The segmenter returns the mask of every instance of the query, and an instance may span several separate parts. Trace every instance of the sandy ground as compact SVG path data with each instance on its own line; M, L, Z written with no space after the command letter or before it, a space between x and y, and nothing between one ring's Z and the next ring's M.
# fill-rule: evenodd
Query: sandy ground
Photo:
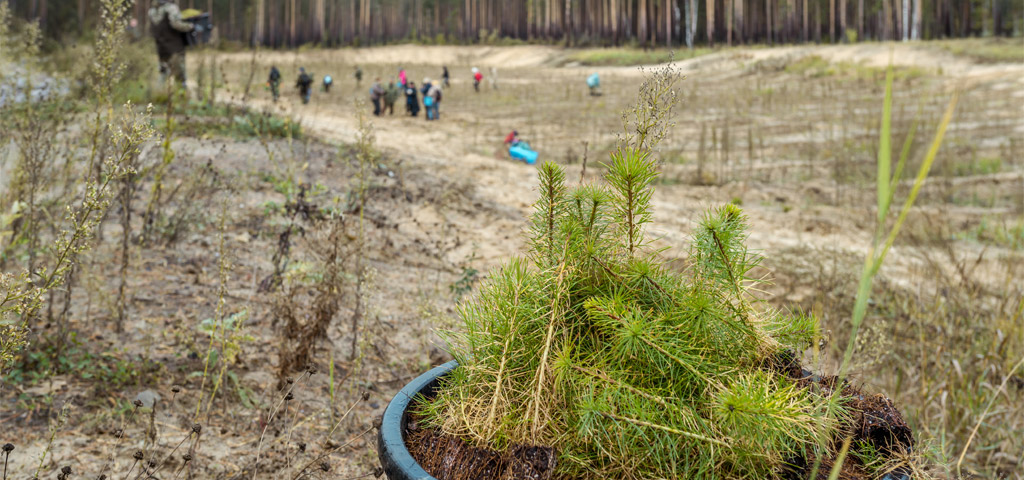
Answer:
M851 212L845 207L831 208L813 197L828 197L829 182L815 179L780 188L768 183L745 180L741 176L723 185L696 188L667 185L657 189L655 231L669 247L685 250L687 232L706 208L736 198L742 199L752 223L751 246L768 253L795 246L836 247L861 255L866 253L871 235L868 211ZM640 67L583 67L566 64L567 50L551 47L452 47L407 45L299 53L259 53L257 65L313 65L312 71L343 71L353 65L366 65L363 91L376 75L388 78L373 67L394 65L410 69L410 79L418 80L417 72L448 64L455 79L449 97L465 96L468 66L499 68L499 83L526 84L515 91L541 95L537 90L597 71L606 79L611 78L622 97L618 106L611 99L603 109L614 120L616 107L625 108L645 74ZM497 204L506 205L526 215L535 197L535 168L505 160L499 148L501 131L478 132L480 125L511 113L500 107L468 103L469 110L447 98L442 104L442 121L430 123L406 118L379 118L373 124L380 148L428 167L446 178L469 178L481 195ZM890 63L940 73L926 95L939 96L957 90L983 89L1011 94L1007 104L1012 132L1024 132L1024 64L980 65L925 44L870 44L734 49L676 62L686 79L700 84L742 84L750 74L750 66L762 62L791 62L813 54L826 60L883 68ZM307 130L329 141L353 142L357 121L351 103L361 97L359 89L349 95L350 77L337 73L342 103L318 93L309 107L297 104L286 81L283 104L271 105L262 91L245 102L298 118ZM493 267L516 250L517 243L508 240L510 232L518 232L518 218L507 223L465 226L464 236L480 249L477 253L484 266ZM1001 189L1024 189L1024 174L1019 167L987 179ZM545 128L561 128L541 113L525 118L536 124L524 127L542 136ZM217 57L223 65L248 65L252 55L239 54ZM782 214L776 205L765 205L766 198L788 204L819 204ZM222 92L222 99L240 103L238 90ZM784 167L785 158L775 158L766 163L773 169ZM582 126L565 137L587 137L589 132ZM676 119L682 124L690 114L684 103ZM971 177L950 179L951 183L980 180ZM598 137L610 141L615 131L606 131ZM977 215L977 211L965 207L963 215ZM694 134L683 125L680 135Z

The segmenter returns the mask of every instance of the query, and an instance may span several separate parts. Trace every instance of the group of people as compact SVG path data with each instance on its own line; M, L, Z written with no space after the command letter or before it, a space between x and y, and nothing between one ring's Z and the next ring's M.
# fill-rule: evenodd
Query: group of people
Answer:
M443 66L440 80L436 82L429 78L425 78L419 87L409 79L405 69L399 69L397 76L382 84L378 76L369 90L369 95L375 117L386 114L393 115L395 105L404 94L406 115L416 117L421 109L421 94L422 96L422 106L427 120L438 120L440 113L439 107L443 97L443 89L450 87L450 75L447 66ZM313 78L304 68L300 68L296 85L303 103L309 103L312 91ZM282 76L277 67L272 65L267 84L275 102L279 99ZM471 68L474 90L478 93L484 76L478 68ZM329 92L333 82L331 75L324 75L322 86L324 92ZM363 77L363 70L356 65L354 75L358 89ZM496 69L491 68L491 87L496 89Z
M439 120L439 107L443 97L442 89L450 85L450 77L447 67L443 67L440 82L435 82L426 77L420 87L409 79L405 69L400 69L396 78L392 78L385 84L381 84L380 77L376 78L369 91L374 115L394 114L394 106L403 94L405 98L406 114L417 117L421 106L420 95L422 95L422 104L427 120ZM312 95L313 78L304 67L300 67L296 85L303 103L308 104ZM267 84L275 102L279 99L282 76L276 66L271 66ZM322 84L323 92L329 92L334 80L330 75L325 75ZM363 73L362 69L356 65L354 75L357 85L361 84Z
M448 68L444 67L441 81L436 83L429 78L424 78L422 85L417 88L416 83L408 79L404 69L400 69L397 78L390 79L385 85L381 84L380 78L376 78L374 83L370 90L370 99L374 108L373 112L377 117L386 113L394 115L394 106L403 94L405 98L406 115L417 117L420 110L420 95L422 95L422 103L427 121L439 119L439 107L443 97L442 89L449 84Z
M300 67L296 85L303 103L308 105L312 93L313 77L306 71L304 67ZM267 84L272 96L274 103L280 98L280 85L282 78L280 71L275 66L271 66ZM324 75L322 82L322 87L325 92L329 93L330 89L333 84L333 78L329 75Z

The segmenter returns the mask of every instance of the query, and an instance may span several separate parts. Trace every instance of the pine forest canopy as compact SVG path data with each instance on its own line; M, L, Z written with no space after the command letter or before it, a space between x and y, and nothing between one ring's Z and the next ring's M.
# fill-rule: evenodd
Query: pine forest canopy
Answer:
M291 47L312 43L327 45L361 45L403 41L468 42L504 40L564 42L569 45L614 45L633 44L668 47L762 43L838 42L856 40L904 40L983 36L1019 36L1024 28L1024 2L1017 0L177 0L182 7L209 11L222 39L276 47ZM20 17L39 20L50 36L82 33L99 18L100 0L7 0ZM143 31L148 29L145 13L157 0L135 0L131 13Z

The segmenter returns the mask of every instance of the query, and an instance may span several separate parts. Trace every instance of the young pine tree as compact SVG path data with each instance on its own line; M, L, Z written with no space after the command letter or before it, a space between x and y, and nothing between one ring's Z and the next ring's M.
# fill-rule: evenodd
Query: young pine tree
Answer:
M422 402L420 409L431 425L476 444L499 450L518 444L550 446L557 450L557 475L572 478L768 478L781 474L785 461L827 448L843 414L841 404L763 366L785 350L800 352L815 336L814 320L780 313L760 304L751 292L756 283L749 274L761 259L745 247L747 222L739 207L729 205L707 212L693 236L690 255L692 267L686 275L669 269L660 254L645 238L645 226L652 221L651 201L657 170L654 148L664 135L674 100L674 72L667 68L646 81L626 133L607 165L606 182L569 188L562 168L550 163L540 166L540 196L529 228L529 250L492 274L475 299L459 306L465 329L447 334L459 365L433 399Z

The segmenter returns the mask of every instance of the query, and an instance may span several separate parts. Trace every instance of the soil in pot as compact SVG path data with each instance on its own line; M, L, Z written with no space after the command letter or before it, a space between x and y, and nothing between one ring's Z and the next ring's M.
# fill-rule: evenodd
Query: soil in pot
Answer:
M515 445L503 452L473 446L459 438L445 434L437 429L425 425L418 416L412 415L408 421L405 432L406 445L413 458L432 476L441 480L548 480L553 478L556 462L556 452L551 447L519 445Z

